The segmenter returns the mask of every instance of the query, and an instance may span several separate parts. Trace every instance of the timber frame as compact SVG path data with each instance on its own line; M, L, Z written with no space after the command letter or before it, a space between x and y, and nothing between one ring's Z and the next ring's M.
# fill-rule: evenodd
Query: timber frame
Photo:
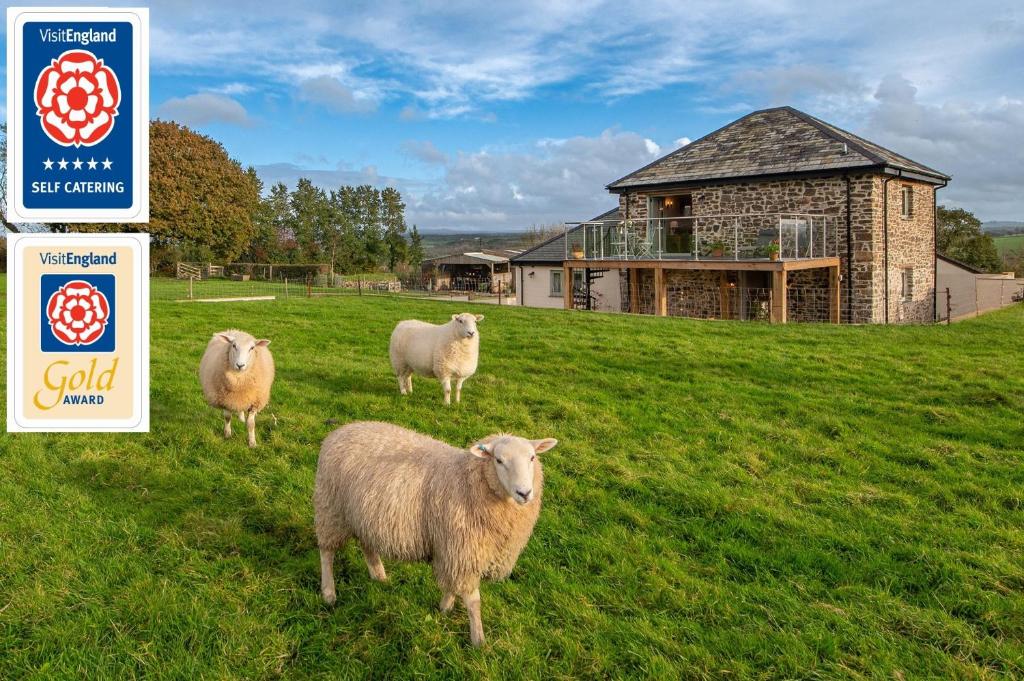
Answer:
M573 309L572 271L576 269L598 268L605 269L612 267L622 270L652 270L654 274L655 295L654 306L656 316L668 316L665 270L709 270L722 272L731 271L753 271L772 272L772 305L769 318L772 323L787 323L787 274L791 271L823 268L829 271L829 321L836 324L840 323L840 257L824 257L788 260L635 260L573 259L563 261L563 292L565 309ZM638 277L630 275L629 308L630 313L640 313Z

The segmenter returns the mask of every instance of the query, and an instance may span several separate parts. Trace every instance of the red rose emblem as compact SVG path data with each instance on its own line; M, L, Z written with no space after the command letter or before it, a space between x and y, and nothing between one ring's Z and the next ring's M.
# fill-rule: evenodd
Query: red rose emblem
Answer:
M35 88L35 102L42 127L50 139L63 146L92 146L103 140L112 130L120 101L120 90L116 74L91 52L84 50L71 50L65 52L40 73Z
M86 281L76 280L67 283L52 294L47 305L47 316L53 335L63 343L69 345L89 345L101 338L107 326L109 315L109 304L105 295Z

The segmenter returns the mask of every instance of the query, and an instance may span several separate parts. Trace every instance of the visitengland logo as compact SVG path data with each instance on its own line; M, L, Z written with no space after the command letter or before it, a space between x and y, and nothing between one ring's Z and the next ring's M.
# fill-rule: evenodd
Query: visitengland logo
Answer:
M43 130L51 140L62 146L89 147L97 144L106 138L114 127L121 95L117 75L89 50L76 49L67 51L40 72L35 87L35 103Z
M114 350L114 275L42 275L42 308L41 351L46 352L76 352L81 351L108 352Z

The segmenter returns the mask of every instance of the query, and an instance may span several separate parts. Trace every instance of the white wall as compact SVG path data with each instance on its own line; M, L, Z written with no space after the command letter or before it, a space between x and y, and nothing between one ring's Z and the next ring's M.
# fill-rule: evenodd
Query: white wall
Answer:
M1014 279L1012 273L1004 274L976 274L939 258L937 262L938 317L945 321L947 314L946 290L949 289L950 316L954 320L969 317L1012 304L1012 298L1024 286L1024 282Z
M515 280L520 304L531 307L564 308L564 299L562 295L551 296L550 291L551 271L562 271L561 265L543 266L533 266L515 267ZM592 291L598 298L598 311L621 311L621 296L619 280L619 270L612 269L604 273L603 277L593 282Z

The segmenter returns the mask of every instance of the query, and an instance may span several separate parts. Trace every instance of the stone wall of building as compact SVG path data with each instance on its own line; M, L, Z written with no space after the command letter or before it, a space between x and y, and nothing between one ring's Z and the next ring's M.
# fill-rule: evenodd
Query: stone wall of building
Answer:
M934 259L934 187L926 183L898 178L889 182L885 190L888 194L888 292L889 323L917 323L934 321L935 266ZM876 279L879 292L876 308L876 322L885 322L885 289L884 226L881 219L883 212L880 204L878 229L880 244L878 250ZM902 192L905 187L911 191L911 209L909 218L902 215ZM904 290L904 271L910 280L909 292ZM879 197L883 196L883 179L877 180Z
M727 233L731 236L731 226L717 227L708 216L770 214L762 226L753 219L744 218L741 223L740 258L749 257L760 232L777 228L777 213L827 215L826 254L839 256L841 278L841 318L847 323L880 323L885 321L885 283L882 174L850 175L850 259L847 258L846 201L846 180L843 176L759 182L719 183L670 192L691 194L699 239L720 238ZM896 179L889 182L889 313L891 323L930 320L934 280L933 188L930 184ZM620 219L646 219L648 212L648 193L631 191L620 195ZM900 187L912 184L914 191L914 212L909 220L900 216ZM904 301L901 294L903 268L912 268L913 283L911 299ZM815 253L819 245L820 233L815 240ZM791 246L784 237L783 248Z

